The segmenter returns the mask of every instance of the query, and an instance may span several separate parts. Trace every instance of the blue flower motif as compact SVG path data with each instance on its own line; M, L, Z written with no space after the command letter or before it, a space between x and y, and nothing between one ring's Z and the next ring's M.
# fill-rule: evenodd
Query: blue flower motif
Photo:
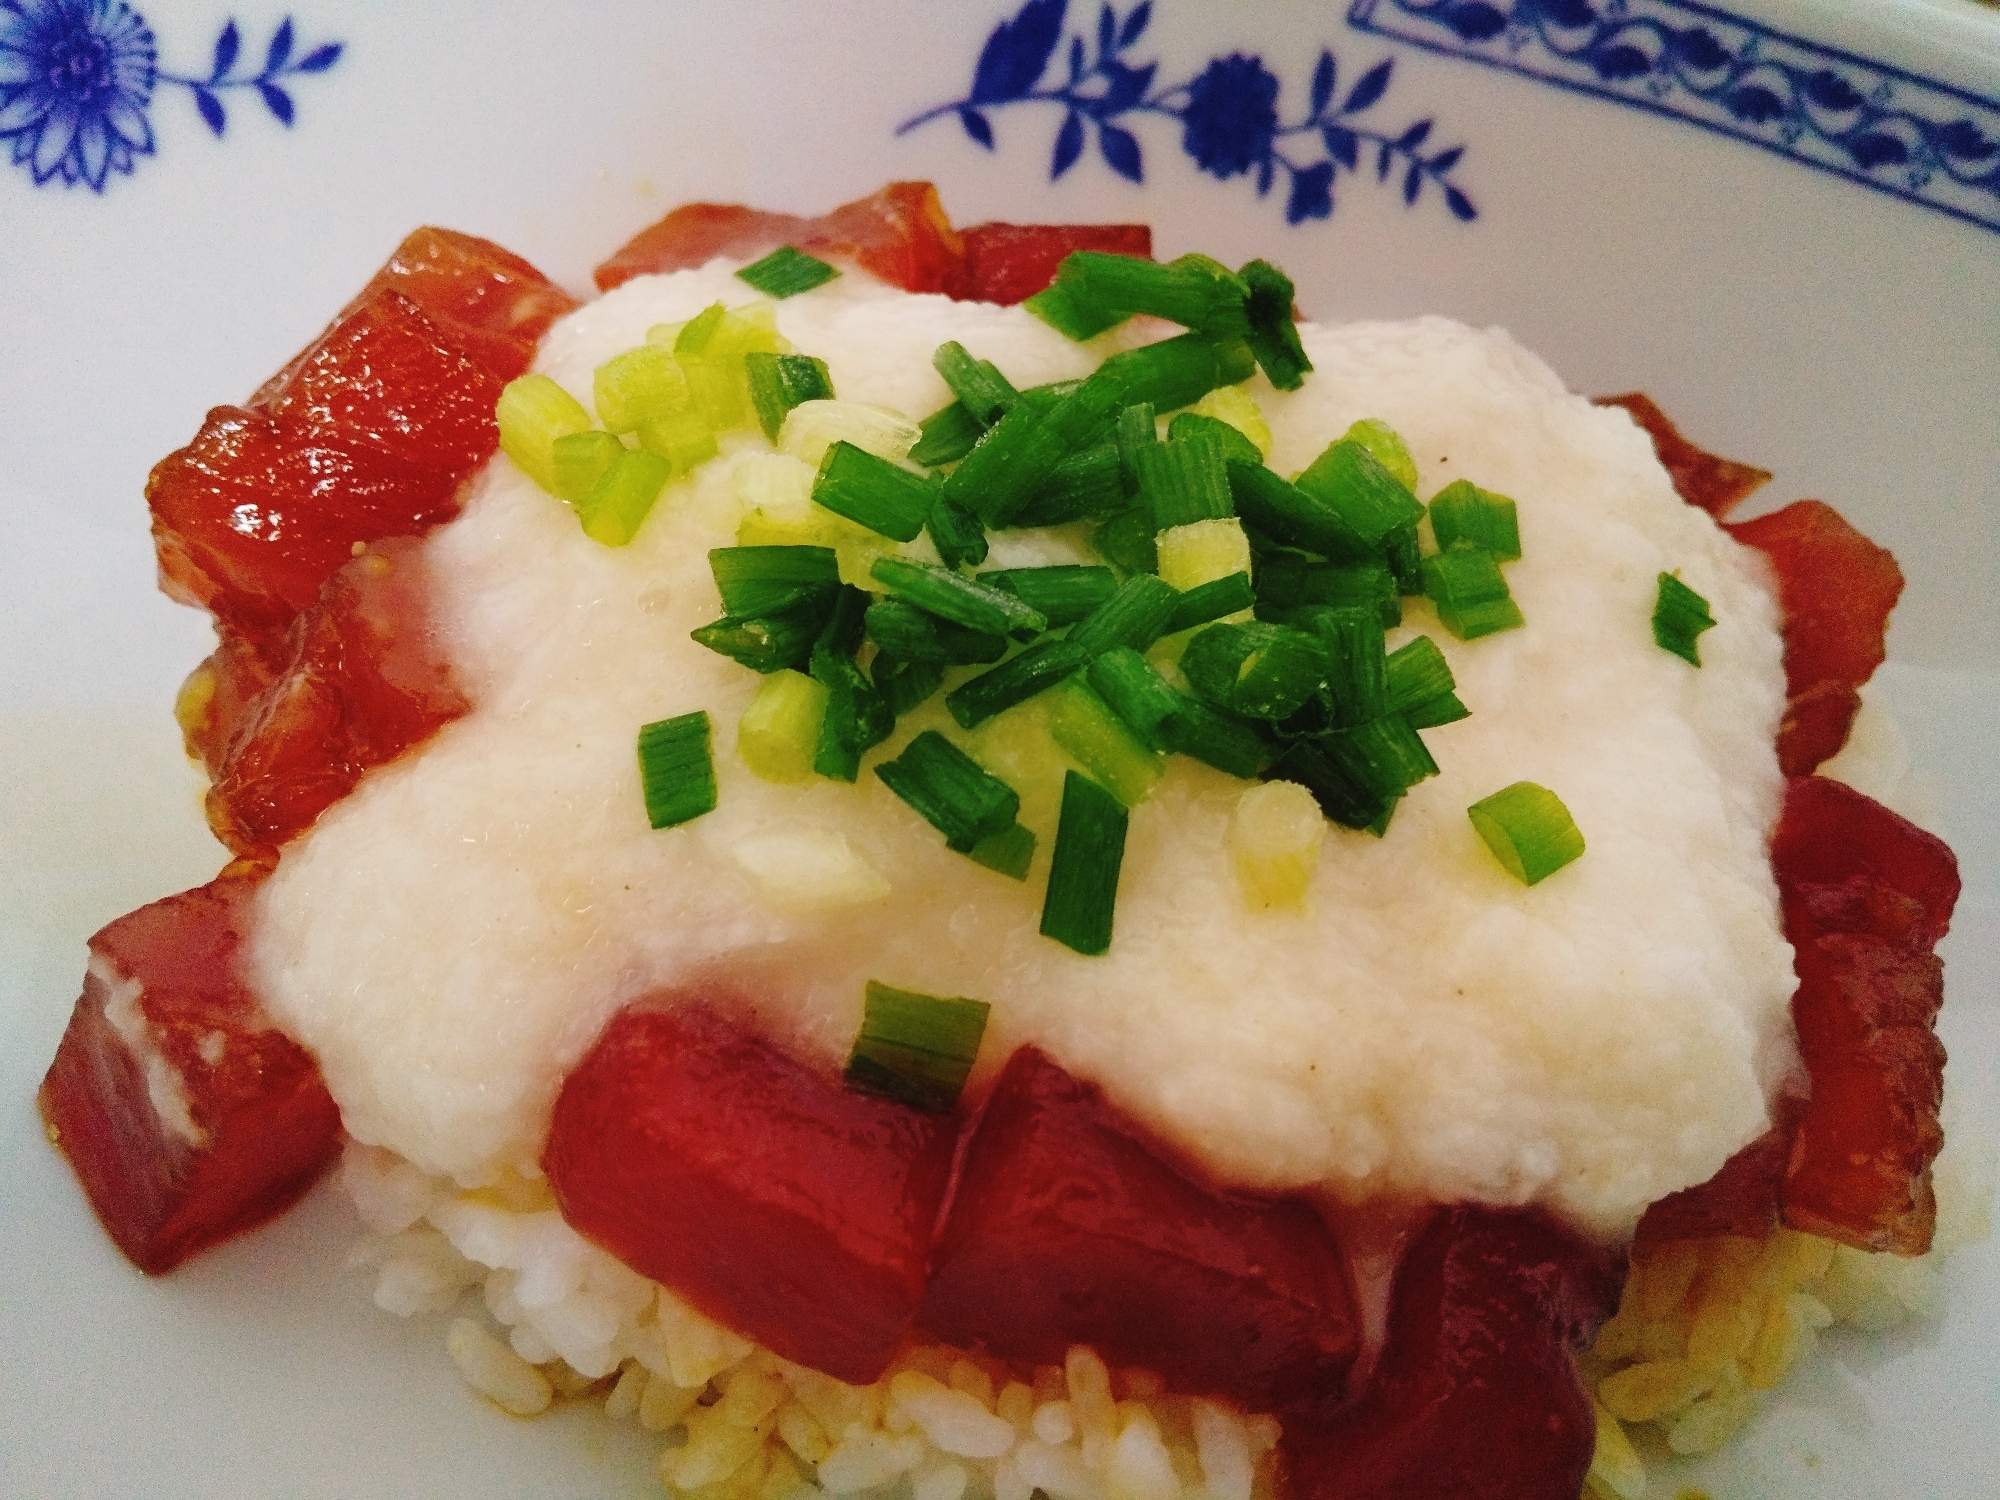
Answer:
M1183 147L1202 170L1222 179L1249 172L1270 156L1278 129L1276 103L1281 81L1266 69L1260 58L1234 54L1213 60L1204 71L1187 85L1187 102L1179 112L1184 126Z
M5 0L0 5L0 139L10 140L13 164L27 166L38 186L57 176L67 185L82 183L101 193L109 172L131 173L137 156L152 153L155 140L146 113L157 78L155 41L146 21L118 0Z

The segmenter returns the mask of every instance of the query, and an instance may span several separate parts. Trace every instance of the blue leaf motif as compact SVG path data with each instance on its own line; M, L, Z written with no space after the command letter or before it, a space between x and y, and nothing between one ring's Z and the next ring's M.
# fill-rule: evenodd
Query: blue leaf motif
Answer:
M1599 18L1587 0L1536 0L1535 9L1556 25L1566 27L1582 27L1594 25Z
M1330 51L1323 49L1316 65L1311 87L1309 115L1316 120L1325 109L1333 94L1336 81L1336 63Z
M1143 182L1143 171L1140 145L1131 133L1105 122L1099 122L1099 145L1104 161L1118 174L1135 183Z
M1126 19L1120 32L1117 46L1121 50L1132 45L1144 31L1149 23L1151 11L1151 0L1143 0Z
M1267 156L1259 164L1257 171L1257 193L1261 197L1267 194L1274 178L1275 165L1271 157Z
M969 102L975 105L1023 98L1041 76L1061 36L1068 0L1027 0L1013 19L997 25L985 44L976 65Z
M1878 132L1866 134L1848 140L1843 143L1858 165L1865 169L1872 169L1883 165L1902 164L1908 160L1909 153L1904 143L1896 137Z
M1385 142L1378 149L1376 164L1376 174L1378 182L1386 181L1393 162L1392 146Z
M339 43L328 43L314 50L298 63L293 71L308 73L321 73L332 67L339 59L343 51L343 45Z
M1804 82L1804 91L1809 102L1822 109L1832 111L1845 111L1858 108L1865 102L1863 96L1838 74L1830 70L1821 70L1809 76Z
M1412 151L1427 138L1434 122L1428 118L1414 123L1396 142L1397 149L1404 151Z
M1469 198L1457 187L1447 184L1444 187L1447 204L1451 212L1462 221L1469 221L1475 218L1477 211Z
M1142 68L1132 68L1112 60L1101 67L1109 82L1106 92L1095 104L1093 112L1101 118L1122 113L1142 101L1156 71L1157 64L1149 64Z
M1341 113L1350 114L1365 110L1377 102L1386 90L1393 67L1394 58L1386 58L1361 77L1341 107Z
M1750 123L1765 124L1782 117L1786 112L1786 104L1772 90L1759 86L1746 86L1732 91L1724 97L1724 104L1735 118Z
M1309 218L1328 218L1333 209L1332 188L1334 169L1332 162L1322 162L1294 173L1286 213L1287 223L1297 224Z
M293 21L288 15L274 34L268 48L263 74L267 78L277 73L289 59L294 39Z
M1962 119L1948 124L1938 132L1937 143L1941 151L1958 159L1970 161L1981 161L1993 157L2000 149L2000 145L1985 139L1971 121Z
M1710 71L1725 66L1730 60L1730 54L1706 28L1696 28L1678 36L1672 45L1671 55L1690 68L1703 71Z
M1645 52L1635 46L1621 45L1606 48L1593 54L1591 58L1592 67L1601 78L1611 81L1641 77L1652 70L1652 60Z
M1403 199L1406 206L1413 205L1416 201L1421 190L1423 179L1421 163L1412 163L1405 175L1402 192Z
M1051 170L1051 179L1060 178L1079 158L1084 147L1084 130L1080 116L1072 110L1067 115L1055 141Z
M1086 75L1086 55L1081 37L1072 37L1068 54L1068 69L1070 83L1072 87L1081 82Z
M215 136L222 137L226 127L226 114L220 99L206 88L195 86L193 92L199 113Z
M1116 51L1116 20L1110 4L1103 4L1100 9L1097 32L1097 42L1100 59L1109 58Z
M1505 12L1490 4L1482 3L1453 4L1446 8L1441 18L1448 27L1461 38L1468 41L1485 41L1497 36L1506 29L1508 18Z
M232 18L219 35L215 44L210 82L217 82L224 78L233 67L240 51L240 33Z
M1441 175L1449 171L1461 158L1465 148L1461 146L1447 149L1429 160L1427 165L1432 175Z
M264 104L276 118L289 128L293 124L294 106L289 94L274 84L260 83L256 86Z
M994 138L990 124L982 113L969 108L958 111L961 123L967 135L977 143L989 150L994 149Z
M1322 136L1328 150L1335 160L1343 167L1353 171L1357 167L1359 139L1352 131L1340 126L1328 125L1322 130Z

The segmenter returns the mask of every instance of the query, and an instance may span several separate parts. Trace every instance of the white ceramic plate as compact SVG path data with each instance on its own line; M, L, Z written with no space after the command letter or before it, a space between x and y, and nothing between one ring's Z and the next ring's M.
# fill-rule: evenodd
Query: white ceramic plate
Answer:
M241 398L319 328L410 226L434 221L496 238L580 289L594 261L673 204L702 197L814 212L903 176L937 180L955 220L1150 219L1162 248L1278 260L1318 317L1444 313L1510 327L1583 391L1648 390L1703 444L1777 471L1768 504L1819 495L1896 551L1910 580L1882 679L1967 884L1948 954L1950 1087L1975 1129L1994 1130L2000 1069L2000 1002L1986 957L2000 948L2000 802L1989 773L2000 705L2000 14L1966 0L1740 4L1732 12L1676 1L1498 0L1206 5L1179 0L1116 7L1111 61L1155 72L1142 106L1079 122L1080 152L1052 181L1068 106L1030 93L1034 15L986 70L978 118L910 119L972 97L981 48L1015 3L672 6L641 0L386 6L301 0L273 62L284 7L255 0L235 12L233 59L214 5L14 0L0 9L0 429L0 1210L9 1233L0 1255L0 1493L25 1496L599 1496L649 1493L650 1444L579 1410L526 1425L500 1417L457 1384L435 1320L404 1324L372 1308L364 1276L340 1269L355 1224L330 1196L157 1282L131 1272L101 1236L35 1118L31 1097L77 992L86 935L128 908L207 879L218 865L169 714L174 685L210 647L205 621L156 595L141 487L151 461L189 438L207 406ZM1942 1323L1882 1340L1844 1339L1704 1481L1719 1496L1986 1496L2000 1467L2000 1254L1982 1245L1953 1261ZM80 114L37 111L27 62L76 64L104 54L128 65ZM1070 35L1082 39L1085 97L1106 89L1095 5L1078 0L1038 89L1061 93ZM1270 137L1228 102L1275 78L1280 128L1308 123L1321 50L1336 62L1318 127ZM106 54L62 46L90 16Z

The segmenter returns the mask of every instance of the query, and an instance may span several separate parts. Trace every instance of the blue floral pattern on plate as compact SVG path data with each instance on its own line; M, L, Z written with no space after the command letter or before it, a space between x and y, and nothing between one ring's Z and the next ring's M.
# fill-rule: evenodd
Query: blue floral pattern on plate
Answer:
M227 128L226 93L252 89L272 115L288 128L293 123L296 105L281 80L325 72L339 60L344 45L330 41L295 57L296 32L288 15L272 33L261 69L239 74L243 37L233 18L216 38L209 75L198 77L160 71L154 34L144 17L119 0L0 0L0 140L10 144L12 163L29 171L35 184L85 185L101 195L112 173L131 174L139 157L153 154L156 144L148 111L160 84L189 89L201 118L218 138Z
M2000 230L2000 103L1689 0L1353 0L1348 19L1353 27L1683 120L1985 227Z
M1081 33L1070 36L1065 62L1046 83L1066 30L1067 0L1028 0L1015 15L995 26L981 49L967 96L923 112L899 126L899 135L946 116L956 116L968 136L988 150L996 149L991 112L1024 103L1056 104L1064 111L1052 151L1050 179L1060 178L1081 159L1092 132L1104 165L1133 183L1145 181L1141 139L1123 123L1150 114L1179 122L1182 148L1200 170L1220 179L1251 175L1262 197L1282 173L1287 182L1286 219L1293 224L1332 215L1336 175L1361 172L1367 160L1378 182L1397 172L1405 205L1416 204L1428 184L1436 184L1450 213L1464 221L1477 217L1472 199L1449 179L1466 148L1456 145L1426 154L1434 122L1429 118L1390 132L1360 118L1382 99L1392 79L1393 57L1375 63L1338 98L1339 68L1332 51L1321 50L1313 71L1306 114L1288 125L1279 113L1280 79L1257 55L1216 57L1186 81L1155 87L1158 62L1135 62L1129 55L1152 19L1152 0L1144 0L1122 16L1108 3L1098 13L1093 46Z

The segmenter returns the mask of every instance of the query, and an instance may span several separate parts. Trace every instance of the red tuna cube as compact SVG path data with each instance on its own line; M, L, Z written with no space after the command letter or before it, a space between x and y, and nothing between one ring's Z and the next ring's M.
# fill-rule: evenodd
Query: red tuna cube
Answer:
M953 298L1013 305L1049 287L1063 258L1075 251L1086 250L1148 258L1151 254L1151 229L1145 225L1021 225L992 221L963 230L964 258L959 272L946 289Z
M149 1274L164 1272L207 1246L271 1218L291 1204L332 1160L339 1140L339 1115L310 1055L272 1027L241 974L239 952L256 878L228 877L146 906L112 923L93 937L85 988L38 1097L48 1134L68 1159L106 1231L131 1260Z
M953 1120L846 1090L835 1074L807 1066L721 1016L701 1000L684 997L670 1007L640 1005L617 1016L562 1086L542 1161L565 1218L574 1228L637 1271L667 1286L714 1320L792 1360L854 1384L871 1383L884 1372L922 1296L933 1227L948 1177L956 1136Z
M1339 1391L1358 1347L1358 1322L1344 1256L1318 1214L1302 1200L1261 1198L1221 1191L1185 1171L1103 1099L1102 1093L1029 1045L1010 1058L971 1137L935 1254L931 1288L918 1319L922 1327L950 1342L1036 1363L1061 1363L1070 1345L1089 1344L1113 1364L1153 1369L1176 1391L1219 1395L1263 1411L1305 1392Z

